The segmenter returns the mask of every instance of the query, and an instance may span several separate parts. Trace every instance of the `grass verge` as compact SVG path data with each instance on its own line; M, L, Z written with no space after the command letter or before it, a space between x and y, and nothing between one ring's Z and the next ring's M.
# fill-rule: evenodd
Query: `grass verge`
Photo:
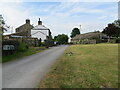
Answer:
M73 45L68 48L64 53L51 68L50 70L51 71L47 73L43 80L42 79L38 87L41 88L117 88L118 86L118 45L116 44L97 44L95 45ZM66 53L72 52L74 54L70 56Z
M42 52L43 51L47 49L44 47L30 47L29 49L23 52L17 52L11 55L5 56L2 57L2 63L3 63L14 60L22 58L22 57L29 56L36 53Z

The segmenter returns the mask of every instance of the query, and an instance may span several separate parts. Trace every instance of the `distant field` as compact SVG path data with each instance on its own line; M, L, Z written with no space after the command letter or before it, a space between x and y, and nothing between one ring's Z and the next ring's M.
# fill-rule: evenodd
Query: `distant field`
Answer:
M92 44L88 45L74 45L70 46L58 60L52 67L50 70L50 72L48 72L44 78L40 83L38 87L41 88L117 88L118 86L118 45L116 44ZM70 56L67 54L65 54L70 52L74 53L72 54L74 55Z

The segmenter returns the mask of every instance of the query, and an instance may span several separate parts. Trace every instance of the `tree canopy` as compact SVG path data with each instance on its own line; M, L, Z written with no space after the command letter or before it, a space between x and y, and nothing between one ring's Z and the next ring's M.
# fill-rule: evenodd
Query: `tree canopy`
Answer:
M104 28L106 29L103 29L102 33L104 33L111 37L111 36L116 37L120 37L120 20L115 20L114 23L109 23L107 27Z
M70 37L72 38L79 34L80 34L80 30L77 28L73 28L72 33L71 31L71 36Z
M69 39L67 35L63 34L59 34L59 35L54 37L54 41L56 41L60 44L64 44L68 42L68 38Z
M7 30L9 27L10 26L7 26L1 14L0 17L0 34L3 34L5 30L6 32Z

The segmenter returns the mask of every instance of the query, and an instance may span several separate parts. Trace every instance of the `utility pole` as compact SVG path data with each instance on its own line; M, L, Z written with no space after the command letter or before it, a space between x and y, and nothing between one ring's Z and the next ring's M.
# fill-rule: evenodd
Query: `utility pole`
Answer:
M80 35L81 33L81 26L80 24L80 30L79 28L80 31Z
M11 35L13 32L13 27L11 27Z
M118 19L120 19L120 0L118 3Z

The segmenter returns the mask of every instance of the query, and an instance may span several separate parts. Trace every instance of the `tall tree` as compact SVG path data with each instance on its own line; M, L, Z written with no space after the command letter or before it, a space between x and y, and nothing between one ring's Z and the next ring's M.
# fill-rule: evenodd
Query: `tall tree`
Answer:
M63 34L59 34L59 35L54 37L54 41L56 41L60 44L64 44L68 42L69 37L67 35Z
M114 24L115 26L120 27L120 19L116 20L115 19Z
M72 38L79 34L80 34L80 30L77 28L73 28L72 33L71 31L71 36L70 37Z
M115 19L114 24L116 28L116 32L114 36L116 37L120 37L120 19L117 20L116 21Z
M112 36L116 33L115 29L116 31L116 28L114 24L112 23L113 24L108 24L107 28L106 26L105 29L101 32L107 34L108 36Z
M115 20L114 23L113 23L108 24L107 28L106 26L105 29L101 32L107 34L109 36L118 37L116 38L120 37L120 20Z

